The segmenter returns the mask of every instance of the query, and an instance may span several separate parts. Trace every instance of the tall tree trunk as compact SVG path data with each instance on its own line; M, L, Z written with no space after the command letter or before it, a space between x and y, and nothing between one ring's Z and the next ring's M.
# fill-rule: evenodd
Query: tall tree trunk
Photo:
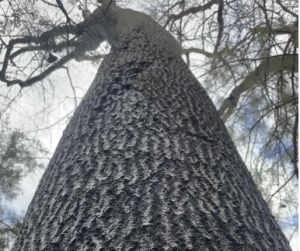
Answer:
M113 50L104 60L92 85L68 125L52 159L41 181L27 213L21 233L14 246L12 251L31 250L43 251L56 250L75 251L106 250L199 250L203 251L224 250L259 250L264 251L291 250L287 241L280 230L233 144L227 131L212 102L179 55L165 43L161 29L151 30L142 26L138 26L120 40Z

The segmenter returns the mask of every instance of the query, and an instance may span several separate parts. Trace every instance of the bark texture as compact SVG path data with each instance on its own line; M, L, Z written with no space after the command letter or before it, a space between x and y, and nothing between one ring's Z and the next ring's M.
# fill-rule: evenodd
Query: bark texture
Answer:
M162 30L155 30L158 25L152 22L153 30L143 25L136 25L129 33L121 35L113 50L104 60L92 85L67 127L52 159L42 179L27 213L21 233L12 250L17 251L43 251L138 250L179 250L202 251L237 250L286 251L291 250L287 241L280 230L239 155L231 139L212 102L174 48L165 42L166 34L161 35Z

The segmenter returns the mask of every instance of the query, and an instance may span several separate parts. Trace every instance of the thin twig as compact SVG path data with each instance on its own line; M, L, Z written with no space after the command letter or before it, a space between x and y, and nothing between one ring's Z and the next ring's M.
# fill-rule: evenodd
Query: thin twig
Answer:
M270 203L271 200L274 196L275 195L284 187L288 184L288 182L292 179L295 174L291 174L293 175L287 180L286 181L286 182L273 193L268 200Z
M165 29L171 21L175 21L181 18L190 14L195 14L201 11L204 11L211 8L213 4L219 4L220 0L212 0L206 4L197 6L198 7L192 7L188 9L183 11L176 15L174 14L170 15L170 16L164 26Z
M279 105L277 105L272 108L260 117L259 120L254 123L254 125L248 130L252 131L257 124L260 123L261 120L272 111L279 108L280 107L286 105L288 103L289 103L295 99L291 99L291 100L286 101L282 103Z
M76 91L72 81L68 67L64 66L60 67L63 68L66 70L70 83L71 87L71 88L73 92L74 97L75 109L76 109L78 105L76 95Z
M297 18L298 21L298 15L295 13L291 11L287 8L285 8L287 7L283 5L280 0L276 0L276 1L280 6L283 10Z
M298 146L297 142L298 130L298 112L297 110L295 117L295 119L293 131L293 157L294 173L296 174L297 180L298 178L299 173L298 166Z
M40 74L24 81L23 81L19 79L13 80L1 79L2 81L7 83L7 86L10 86L15 84L19 84L21 88L30 86L35 83L42 80L43 79L62 66L70 60L76 57L77 51L75 50L73 51L62 58L57 62L54 64L53 64L43 72Z

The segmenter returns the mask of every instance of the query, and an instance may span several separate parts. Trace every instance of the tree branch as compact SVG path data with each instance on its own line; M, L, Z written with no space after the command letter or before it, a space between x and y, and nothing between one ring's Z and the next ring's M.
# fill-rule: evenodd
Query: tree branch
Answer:
M47 1L43 0L40 1L45 2L43 3L47 4L54 7L59 8L58 6Z
M24 81L18 79L16 80L8 80L5 75L8 66L8 62L17 56L25 52L39 50L44 50L48 51L51 49L55 49L59 51L68 46L75 46L79 43L72 41L62 42L56 46L54 41L55 37L62 36L70 33L74 35L81 35L83 32L87 22L82 22L75 26L70 25L55 27L51 30L47 31L43 33L38 37L32 36L28 36L21 38L13 39L9 41L6 51L2 68L0 72L0 80L4 82L9 86L14 84L18 84L22 87L28 86L42 79L47 76L56 69L62 65L62 62L66 62L70 60L70 57L74 58L74 55L71 53L63 58L58 62L54 65L50 67L43 73L37 76ZM11 54L13 49L16 44L30 44L32 43L36 44L40 46L31 46L19 49L19 50Z
M22 48L11 54L9 59L12 60L16 57L23 53L31 51L39 51L41 50L46 51L55 50L55 52L58 52L62 50L68 46L73 47L75 47L80 43L75 41L70 41L69 44L67 42L63 42L59 44L55 45L39 46L30 46Z
M218 52L218 48L221 42L223 34L224 27L223 16L224 1L222 0L220 0L219 5L218 11L218 15L217 20L218 20L219 28L218 36L214 51L214 53L217 53Z
M204 55L208 57L220 60L223 64L223 65L227 67L231 74L235 81L235 79L234 72L232 70L229 63L222 57L221 53L211 53L206 51L202 49L192 47L187 49L182 49L181 51L182 55L189 55L191 53L196 53Z
M251 89L254 85L260 81L263 82L268 75L272 73L281 72L285 70L292 71L294 63L294 55L286 55L282 56L274 57L260 63L260 65L253 71L245 77L241 84L234 88L228 98L225 99L219 109L219 113L223 118L224 123L230 117L234 109L237 105L241 94ZM298 61L296 61L296 67L296 71L298 68Z
M292 38L295 48L298 48L298 27L296 26L287 26L271 29L273 28L265 27L258 26L249 30L253 34L258 33L272 35L276 36L277 35L290 34Z
M164 24L164 29L172 20L173 22L181 18L190 14L195 14L201 11L204 11L211 8L213 4L219 4L220 0L212 0L206 4L197 6L198 7L192 7L188 9L183 11L176 15L177 14L174 14L170 15L165 25Z
M16 237L17 237L19 233L10 226L3 221L5 220L0 220L0 224L2 224L6 226L8 231L11 231L15 236Z
M298 110L295 116L295 119L293 131L293 158L294 172L298 180L299 171L298 168L298 146L297 142L298 130Z
M67 18L67 22L65 26L54 27L53 29L42 33L39 37L32 36L28 36L21 38L11 40L7 46L6 52L0 75L0 80L4 82L9 86L16 84L18 84L22 87L30 86L34 83L43 79L57 69L62 67L65 63L74 58L78 61L87 60L96 60L104 57L104 55L97 55L93 56L85 55L86 52L97 48L104 39L100 35L95 33L95 37L91 36L86 28L91 24L91 18L86 18L83 22L73 25L70 24L70 19L65 9L60 0L56 0L59 7ZM20 54L31 51L38 51L42 50L47 51L51 50L56 51L60 51L64 48L69 48L70 46L75 48L74 50L63 57L57 62L46 69L45 71L38 75L33 77L29 76L27 80L16 79L14 80L10 80L5 77L9 61L13 62L12 60ZM65 35L69 36L70 33L76 36L70 41L67 36L67 40L56 45L55 42L55 38L61 36ZM13 53L12 52L15 44L28 44L29 46L20 49ZM115 2L112 0L106 0L109 6L114 6ZM74 41L78 35L82 35L81 42ZM51 56L55 59L48 59L48 63L53 63L58 58ZM31 46L32 43L36 44L38 46ZM39 65L37 69L42 68ZM34 71L30 74L33 75Z
M14 84L19 84L21 88L30 86L35 83L42 80L56 70L61 67L70 60L76 57L77 53L76 48L75 50L68 54L62 58L57 62L46 69L45 71L38 75L23 81L19 79L13 80L2 79L0 80L8 84L7 85L7 86L16 85Z
M182 49L181 52L183 54L196 53L204 55L208 57L212 57L217 58L217 55L214 54L206 51L202 49L192 47L187 49Z
M25 47L16 52L11 55L13 49L16 44L29 44L33 43L38 44L45 48L48 47L50 48L55 46L53 41L55 37L64 35L69 32L75 35L80 35L84 32L85 22L82 22L75 26L71 25L62 27L63 26L55 27L51 30L47 31L43 33L38 37L32 36L28 36L11 40L10 41L7 46L3 64L0 73L0 80L10 85L15 83L14 81L7 80L5 76L8 65L9 60L13 59L16 56L26 51L32 51L29 46L27 50ZM16 83L24 83L20 80L16 80L17 82ZM64 44L62 43L57 47L60 48Z
M283 10L297 18L297 22L298 20L298 15L295 13L291 11L283 5L281 1L280 0L276 0L276 1L280 6Z
M103 54L98 54L100 55L83 55L78 57L78 56L74 59L78 62L85 61L93 61L101 59L105 57L107 55Z
M293 180L292 179L295 174L294 174L287 180L286 180L284 184L280 187L272 194L268 200L269 203L274 196L275 195L283 188L291 181L289 180Z
M71 87L72 91L73 91L74 101L75 106L74 108L75 110L78 106L78 104L76 96L76 92L75 88L73 84L73 81L72 81L70 73L68 67L64 66L60 67L64 69L65 69L67 73Z
M166 10L161 16L158 20L159 23L161 19L169 12L178 5L182 5L183 3L183 1L179 1L177 2Z
M66 17L67 21L67 23L70 22L70 17L69 17L67 12L64 7L62 2L60 1L62 0L56 0L56 2L58 6Z
M298 98L293 98L291 99L286 101L282 103L276 105L270 109L259 118L252 126L249 130L250 132L255 128L257 124L259 124L261 120L265 117L271 112L276 109L289 103L291 104L296 101L298 101Z
M278 28L273 28L257 26L257 27L252 28L249 30L253 33L271 34L274 35L291 34L298 32L298 27L296 26L286 26Z

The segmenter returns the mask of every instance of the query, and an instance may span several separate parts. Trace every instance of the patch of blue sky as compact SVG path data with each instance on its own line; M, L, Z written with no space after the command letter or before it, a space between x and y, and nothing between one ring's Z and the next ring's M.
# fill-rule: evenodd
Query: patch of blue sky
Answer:
M283 219L278 222L282 230L292 227L290 226L298 226L299 221L299 217L298 213L296 214L291 216ZM297 231L298 233L298 228Z

